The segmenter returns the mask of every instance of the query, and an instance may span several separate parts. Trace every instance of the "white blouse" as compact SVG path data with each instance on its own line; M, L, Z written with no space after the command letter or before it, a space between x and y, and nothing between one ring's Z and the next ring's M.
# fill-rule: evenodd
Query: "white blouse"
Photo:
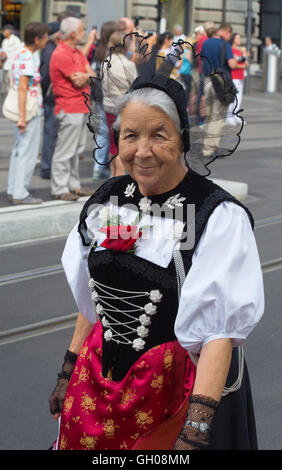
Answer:
M180 344L189 352L199 353L204 344L219 338L233 338L233 347L243 344L249 334L258 323L264 312L264 292L262 274L255 238L247 214L241 207L231 202L223 202L213 212L210 217L192 258L192 265L184 282L175 324L175 334ZM88 283L90 278L87 260L89 248L83 246L76 225L68 237L62 258L63 267L79 311L92 323L96 322L95 306ZM153 218L144 214L144 225L150 225L156 236L139 239L136 244L136 255L164 267L168 265L179 242L177 238L165 235L172 232L174 222L170 219ZM93 211L86 219L88 231L96 236L99 249L105 249L99 245L105 238L105 234L99 231L102 222L103 214ZM126 223L131 224L137 214L123 206L115 209ZM167 230L162 229L164 222Z

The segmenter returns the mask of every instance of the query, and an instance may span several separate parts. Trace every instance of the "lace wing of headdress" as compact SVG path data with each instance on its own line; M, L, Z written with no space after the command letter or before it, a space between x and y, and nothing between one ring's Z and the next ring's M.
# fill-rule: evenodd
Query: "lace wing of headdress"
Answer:
M90 101L89 97L85 95L89 111L88 127L93 134L95 145L93 153L94 159L100 163L97 157L100 146L99 142L105 138L95 100L95 88L97 79L101 81L104 98L104 109L115 116L119 100L132 86L136 79L143 83L156 87L160 76L175 80L181 87L171 95L177 104L182 124L185 120L183 108L187 110L188 118L185 127L189 127L189 149L185 153L184 157L188 166L199 173L205 175L210 175L209 165L217 159L227 157L234 153L239 144L244 122L238 104L236 93L230 75L222 69L213 70L208 58L201 54L196 55L194 47L191 43L181 40L173 44L168 51L156 51L152 42L152 37L143 36L136 32L127 35L123 38L123 42L110 49L109 54L103 63L101 69L101 76L92 80L92 85L94 100ZM184 127L184 134L188 140L188 131ZM204 77L200 72L200 68L205 71Z
M202 54L195 54L194 48L186 43L183 47L187 47L191 52L190 56L193 57L191 61L190 88L188 107L190 134L190 149L187 158L190 167L202 174L210 173L209 165L217 159L227 157L233 154L237 148L241 140L241 135L244 125L244 120L242 114L243 110L238 108L237 91L232 81L230 73L226 70L219 68L214 71L208 58Z

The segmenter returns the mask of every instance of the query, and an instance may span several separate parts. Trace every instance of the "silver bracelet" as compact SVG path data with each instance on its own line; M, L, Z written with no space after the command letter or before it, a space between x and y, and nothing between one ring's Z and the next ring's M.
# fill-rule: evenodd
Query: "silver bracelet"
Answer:
M189 426L192 427L196 429L202 433L208 433L210 430L210 426L205 422L198 422L192 421L187 419L185 423L185 426Z

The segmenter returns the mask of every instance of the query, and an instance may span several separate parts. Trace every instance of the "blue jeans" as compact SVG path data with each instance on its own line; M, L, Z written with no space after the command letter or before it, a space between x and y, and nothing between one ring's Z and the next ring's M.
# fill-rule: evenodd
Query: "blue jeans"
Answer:
M98 162L105 164L109 162L109 134L106 117L103 107L99 104L97 104L97 110L99 114L100 124L99 132L96 138L97 145L102 148L95 150L95 157ZM101 165L94 160L93 170L100 172L104 171L107 167Z
M50 176L52 159L56 143L57 135L57 127L56 120L54 114L54 109L55 105L47 103L44 103L43 107L44 109L44 119L43 142L42 147L41 166L41 170L40 172L42 177Z
M11 153L8 179L7 194L12 195L13 199L20 200L26 198L29 194L28 188L35 168L40 146L40 135L41 119L39 114L32 119L32 120L28 122L24 133L20 133L18 127L14 124L14 146Z

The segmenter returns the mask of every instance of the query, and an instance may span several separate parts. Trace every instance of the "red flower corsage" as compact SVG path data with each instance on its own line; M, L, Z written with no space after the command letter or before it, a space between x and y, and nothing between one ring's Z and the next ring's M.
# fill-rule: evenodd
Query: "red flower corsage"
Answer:
M138 239L142 237L142 232L137 225L110 225L105 228L101 228L100 231L106 233L108 237L100 245L104 247L116 251L130 252L134 252L135 248L135 244Z

